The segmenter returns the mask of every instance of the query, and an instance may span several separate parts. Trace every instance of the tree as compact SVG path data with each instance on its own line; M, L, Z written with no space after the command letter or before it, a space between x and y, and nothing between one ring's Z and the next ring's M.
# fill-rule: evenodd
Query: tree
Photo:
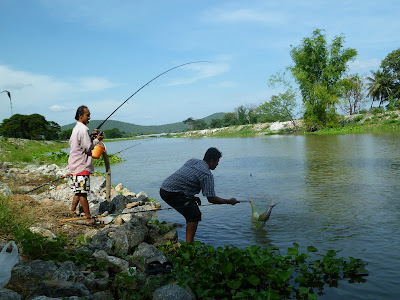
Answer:
M256 109L252 106L246 106L240 105L242 106L236 107L234 111L236 115L238 122L239 125L242 125L256 123L257 121L257 116L254 110Z
M10 119L5 119L0 126L0 134L6 137L10 137L41 140L39 139L58 139L58 133L61 127L57 123L53 122L48 122L44 117L39 114L23 115L18 114L14 114Z
M306 124L311 127L320 125L325 126L336 119L336 115L335 104L337 103L340 92L340 82L346 71L348 62L354 60L357 54L356 50L351 48L343 49L344 40L344 36L336 36L330 45L328 45L325 37L320 29L316 29L313 33L312 37L303 39L301 45L292 48L290 53L295 65L289 68L295 80L299 85L305 110L303 118Z
M51 121L49 121L47 125L48 126L47 131L45 135L45 139L48 140L57 140L59 137L59 133L61 129L61 127L58 123Z
M392 77L393 82L392 95L395 99L400 97L400 48L398 49L393 51L387 55L385 59L381 62L381 67L385 73L386 72L391 77Z
M121 132L118 128L112 128L114 129L104 130L104 135L109 138L121 138L125 132Z
M394 84L393 78L390 74L385 71L378 70L374 72L371 71L373 77L367 77L368 82L367 84L368 96L372 98L371 107L372 108L374 100L379 102L379 108L385 101L389 101L389 97L392 95L392 91Z
M236 113L239 125L249 124L248 123L248 121L246 117L247 113L247 110L245 106L242 105L236 108L235 109L235 113Z
M70 136L71 136L72 132L73 129L66 129L68 130L63 130L59 135L59 139L62 140L69 140Z
M293 120L293 111L296 106L296 94L292 90L288 89L285 93L281 93L272 96L270 101L262 104L256 109L258 115L257 120L260 122L267 122L286 121Z
M219 128L223 127L223 123L221 119L212 119L210 123L210 127L213 128Z
M191 117L183 121L184 124L188 124L189 125L191 130L201 130L206 128L207 126L206 122L202 119L195 120Z
M364 79L356 74L354 75L350 75L344 78L341 82L341 87L340 100L338 103L339 107L347 114L351 115L359 112L359 111L365 102L364 97L364 92L365 86Z
M223 126L228 127L226 126L238 125L239 122L238 121L237 117L235 113L226 113L223 117L222 122Z

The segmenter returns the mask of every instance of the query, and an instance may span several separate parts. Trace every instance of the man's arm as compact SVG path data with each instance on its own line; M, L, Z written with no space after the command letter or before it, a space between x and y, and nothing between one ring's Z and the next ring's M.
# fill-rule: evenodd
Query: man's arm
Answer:
M207 197L207 198L210 203L217 204L227 204L236 205L234 204L239 203L241 202L235 199L237 198L224 199L217 196L212 196L214 197Z

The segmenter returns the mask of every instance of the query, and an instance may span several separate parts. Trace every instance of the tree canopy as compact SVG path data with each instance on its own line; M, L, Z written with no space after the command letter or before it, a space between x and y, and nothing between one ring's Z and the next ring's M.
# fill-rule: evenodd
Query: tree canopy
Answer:
M48 122L42 115L38 114L24 115L18 114L14 114L11 118L2 120L4 121L0 126L0 134L6 137L22 138L26 139L37 140L43 140L41 139L51 140L58 139L58 134L61 128L58 124L52 121Z
M356 57L357 53L356 49L347 48L343 49L344 40L344 36L335 36L330 45L327 44L326 38L321 29L316 29L311 37L304 38L299 46L293 47L293 45L290 53L294 64L290 69L295 80L299 85L305 110L303 118L306 123L310 126L317 125L326 125L335 119L336 115L335 103L337 103L340 92L340 82L346 71L348 62L352 61Z

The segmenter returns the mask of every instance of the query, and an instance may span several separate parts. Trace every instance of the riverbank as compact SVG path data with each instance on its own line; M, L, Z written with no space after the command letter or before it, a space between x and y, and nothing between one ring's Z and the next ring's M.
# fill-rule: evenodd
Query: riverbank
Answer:
M225 137L248 137L281 134L312 134L319 135L364 133L378 131L387 131L389 130L396 131L400 130L400 110L381 113L355 114L356 115L343 116L341 121L336 127L320 129L313 132L308 132L304 127L302 119L284 122L262 123L241 125L217 128L183 132L172 135L172 137L181 138Z

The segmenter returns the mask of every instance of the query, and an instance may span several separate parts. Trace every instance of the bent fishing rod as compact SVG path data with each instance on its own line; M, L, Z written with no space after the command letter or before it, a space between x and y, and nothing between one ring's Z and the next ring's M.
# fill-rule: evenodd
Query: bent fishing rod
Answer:
M96 129L99 130L106 121L122 106L135 95L141 90L153 81L163 75L173 70L186 65L198 63L211 63L208 61L193 61L195 62L190 62L179 65L169 69L163 72L152 79L146 83L136 91L129 97L110 114Z
M181 206L177 207L157 208L152 209L144 210L133 211L125 213L121 213L104 215L99 215L88 217L76 217L65 219L58 220L61 222L73 221L90 219L91 218L104 218L108 216L113 217L117 217L124 214L130 214L132 215L138 213L154 212L158 211L171 210L179 208L187 208L187 206ZM222 204L217 204L212 203L208 204L200 205L197 206L202 207L214 205L220 205ZM239 203L244 202L251 202L249 201L244 200L239 202Z

